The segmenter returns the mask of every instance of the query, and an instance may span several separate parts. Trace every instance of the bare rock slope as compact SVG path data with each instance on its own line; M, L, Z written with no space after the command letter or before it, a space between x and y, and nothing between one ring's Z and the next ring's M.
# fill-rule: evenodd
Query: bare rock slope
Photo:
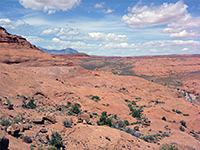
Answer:
M99 69L91 71L69 62L68 57L54 59L44 53L45 57L38 57L36 61L30 57L31 61L17 63L0 63L0 133L9 140L9 149L13 150L42 149L59 149L63 148L71 150L84 149L92 150L95 149L117 149L121 150L153 149L170 148L170 147L189 150L194 149L198 150L200 146L200 124L199 105L188 101L173 89L167 87L136 76L123 76L115 75L111 72L105 72ZM10 51L19 51L22 58L27 57L26 53L20 53L27 48L22 47L18 49L11 48ZM38 56L42 56L40 51L34 48L28 48L31 56L38 52ZM6 57L10 60L14 59L11 57ZM12 47L14 43L8 43ZM76 64L78 60L74 58ZM72 57L69 61L73 61ZM4 49L1 46L0 50ZM93 59L88 57L86 59Z

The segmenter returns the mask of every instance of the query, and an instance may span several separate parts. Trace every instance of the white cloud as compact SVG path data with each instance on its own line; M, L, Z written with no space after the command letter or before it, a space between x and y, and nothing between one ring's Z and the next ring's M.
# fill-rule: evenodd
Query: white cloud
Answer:
M80 4L81 0L19 0L19 3L26 8L29 8L35 10L43 10L43 11L48 13L49 14L55 13L55 12L60 10L65 11L66 11L73 8L74 7L78 6Z
M182 39L191 39L198 38L200 35L200 17L193 17L188 13L187 8L188 6L183 3L183 1L179 1L176 3L169 3L171 4L164 3L160 6L154 7L143 6L139 7L140 3L136 4L133 8L128 8L128 9L130 13L129 14L122 17L122 21L124 22L132 28L142 28L155 26L160 25L167 25L167 27L163 30L165 33L169 33L171 38Z
M182 1L178 1L177 3L173 4L169 4L165 3L162 5L157 7L151 8L147 6L139 7L137 6L139 5L134 6L131 10L129 7L130 12L128 15L124 15L122 18L123 21L131 27L134 28L142 28L151 26L160 25L166 24L170 22L175 21L184 15L187 11L186 12L187 5L184 5Z
M44 39L37 36L22 36L25 38L31 43L38 44L42 42L46 42L48 41Z
M84 33L77 29L71 28L72 27L68 27L64 28L57 28L44 30L41 34L42 35L54 35L58 37L63 40L79 40L87 42L125 42L129 40L129 38L125 35L120 35L113 33L108 33L96 32Z
M99 32L94 32L92 33L87 34L89 35L89 36L87 40L92 41L107 42L124 42L129 40L126 35L118 35L114 33L109 33L107 34Z
M95 4L95 8L103 8L103 7L105 4L105 2L103 2Z
M24 35L36 33L36 32L33 27L34 26L32 26L25 22L21 20L19 20L13 21L7 18L0 18L0 26L4 27L8 32L12 32L14 34Z
M6 19L0 19L0 26L2 26L6 28L7 29L15 29L20 26L26 25L27 24L23 21L22 20L12 21L10 19L4 18Z
M184 48L180 51L188 51L190 49L188 48Z
M112 9L108 8L106 11L104 8L103 12L106 13L111 13L115 11L116 10Z
M41 34L42 35L52 35L61 36L72 35L76 35L80 34L78 30L77 29L69 28L71 27L68 27L64 28L57 28L44 30Z

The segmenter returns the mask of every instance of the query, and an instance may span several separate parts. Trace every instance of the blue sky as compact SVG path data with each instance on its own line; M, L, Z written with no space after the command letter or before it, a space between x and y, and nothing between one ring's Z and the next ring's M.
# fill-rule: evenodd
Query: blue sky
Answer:
M180 54L200 54L200 4L199 0L168 0L167 2L163 0L90 0L0 0L0 25L6 28L11 33L20 35L26 38L32 43L38 46L50 49L62 49L70 47L82 52L92 55L117 56L128 56L151 55Z

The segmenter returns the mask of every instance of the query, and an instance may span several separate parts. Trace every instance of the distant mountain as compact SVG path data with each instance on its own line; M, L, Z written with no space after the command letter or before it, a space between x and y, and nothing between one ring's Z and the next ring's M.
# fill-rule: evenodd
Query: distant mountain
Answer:
M45 52L56 55L61 54L71 54L80 53L78 51L71 48L68 48L60 50L53 50L47 49L40 47L38 47L39 49Z

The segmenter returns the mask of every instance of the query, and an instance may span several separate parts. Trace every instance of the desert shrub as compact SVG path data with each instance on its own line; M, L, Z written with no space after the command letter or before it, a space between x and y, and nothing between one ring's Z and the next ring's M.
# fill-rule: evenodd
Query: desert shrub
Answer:
M123 100L128 103L129 102L131 102L127 99Z
M183 126L180 126L179 129L184 132L185 130Z
M156 136L151 135L147 135L143 137L140 138L147 142L152 143L157 141L157 140Z
M165 104L165 102L160 101L156 100L155 103L158 104Z
M50 146L46 149L49 150L59 150L54 146Z
M17 117L14 117L13 119L15 123L22 122L23 120L24 119L22 114L18 113Z
M110 118L108 118L107 113L105 110L103 113L102 111L102 115L99 120L98 122L97 120L97 124L101 126L104 125L106 125L111 127L112 125L112 119Z
M58 132L54 132L53 134L52 132L51 139L49 139L48 135L47 138L48 142L49 140L49 145L56 147L58 149L62 148L63 146L62 138L60 134Z
M0 123L2 126L6 126L7 127L11 125L12 124L11 121L6 117L4 116L0 118Z
M178 110L172 109L172 111L178 113L178 114L182 114L182 112Z
M160 148L160 150L177 150L179 149L175 146L170 144L162 144Z
M103 113L102 111L102 116L107 116L107 112L105 110Z
M71 102L68 101L67 104L68 108L69 107L71 106Z
M115 119L119 118L118 117L116 113L113 117Z
M89 95L85 96L96 102L100 101L101 100L99 96L98 96Z
M93 115L91 114L89 114L90 118L93 118Z
M126 125L123 121L119 120L120 121L117 121L115 126L119 129L127 127L126 126Z
M183 120L180 121L180 122L182 126L186 127L187 129L186 122Z
M101 116L99 120L98 122L97 120L97 124L101 126L104 125L110 126L111 127L112 126L112 122L111 118L109 118L106 116Z
M79 108L81 107L80 104L76 104L78 103L74 104L70 110L71 112L77 114L81 112L81 110Z
M166 121L166 118L164 117L162 117L162 120Z
M130 104L126 105L130 108L132 108L132 104Z
M23 103L22 107L30 109L35 109L37 107L35 103L33 102L35 101L34 98L35 97L31 98L29 102L28 103L27 105L25 101L23 101L24 105Z
M189 114L183 114L183 116L189 116Z
M140 110L132 109L131 108L131 113L132 117L136 118L140 118L141 116L142 115Z
M66 121L63 121L63 125L68 128L70 128L72 126L72 122L71 124L68 120L64 120Z
M128 126L129 124L128 120L124 120L125 125Z
M27 143L32 143L32 141L31 137L25 135L25 136L22 137L22 140Z
M134 101L132 101L132 105L136 105L136 102Z

